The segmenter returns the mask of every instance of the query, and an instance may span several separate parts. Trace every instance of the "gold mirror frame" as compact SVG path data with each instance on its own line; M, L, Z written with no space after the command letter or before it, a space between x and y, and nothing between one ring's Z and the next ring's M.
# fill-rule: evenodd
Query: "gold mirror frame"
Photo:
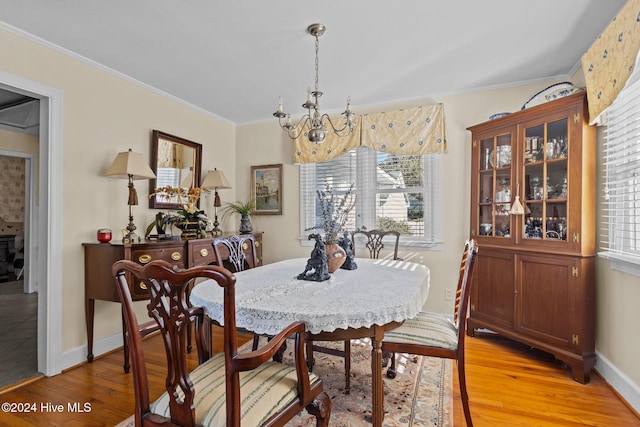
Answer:
M151 181L150 194L158 187L170 186L175 187L200 187L202 148L201 144L153 129L152 133L151 156L151 167L157 178ZM186 201L173 200L159 195L149 197L149 209L180 209Z

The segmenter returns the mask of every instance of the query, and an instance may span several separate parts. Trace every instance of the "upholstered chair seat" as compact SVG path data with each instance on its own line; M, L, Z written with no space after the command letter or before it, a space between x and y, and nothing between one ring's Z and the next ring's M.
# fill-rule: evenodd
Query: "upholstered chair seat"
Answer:
M295 367L275 362L266 362L254 370L240 373L240 403L241 425L252 426L262 425L269 417L280 412L289 404L298 398L297 391L298 384ZM195 390L195 405L196 423L203 426L226 426L224 353L218 353L205 363L195 368L190 374ZM169 405L169 396L166 392L150 406L151 412L169 418L170 414ZM315 374L309 373L310 383L316 382L317 378Z
M388 343L400 343L415 344L423 346L436 347L452 350L456 350L458 346L458 328L449 317L436 313L424 312L420 312L415 318L407 320L399 327L385 333L384 340Z

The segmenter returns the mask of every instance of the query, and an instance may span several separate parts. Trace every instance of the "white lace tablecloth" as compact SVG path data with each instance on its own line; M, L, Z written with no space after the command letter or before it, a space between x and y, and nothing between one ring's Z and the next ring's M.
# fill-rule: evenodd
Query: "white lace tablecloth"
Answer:
M237 326L261 334L275 335L295 320L304 322L309 333L316 334L322 332L331 332L337 329L368 327L415 317L422 307L428 295L430 280L430 271L426 266L410 262L386 260L356 259L358 269L349 271L340 269L333 273L329 280L321 282L299 280L295 277L304 270L307 258L287 260L236 273L236 312ZM208 280L195 286L191 294L192 305L204 307L206 314L218 323L223 325L223 290L214 281Z

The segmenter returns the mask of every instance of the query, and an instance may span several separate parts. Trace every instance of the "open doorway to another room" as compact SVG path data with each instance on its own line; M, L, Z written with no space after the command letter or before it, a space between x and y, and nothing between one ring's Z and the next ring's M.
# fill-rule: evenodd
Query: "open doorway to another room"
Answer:
M32 98L5 90L0 90L0 306L0 385L0 389L38 375L37 329L38 325L38 294L36 288L28 278L29 249L29 220L32 207L33 175L39 147L39 102Z

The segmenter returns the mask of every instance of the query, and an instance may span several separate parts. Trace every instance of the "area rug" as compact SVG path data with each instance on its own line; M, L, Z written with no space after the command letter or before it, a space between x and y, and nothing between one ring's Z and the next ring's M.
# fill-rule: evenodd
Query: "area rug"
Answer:
M450 360L409 355L397 355L397 375L395 379L389 379L384 375L385 417L383 425L390 427L453 427L452 390L452 368ZM370 343L366 340L352 340L351 391L349 395L344 395L344 367L342 358L315 352L316 363L313 371L323 379L324 389L332 400L332 413L329 426L342 427L370 426L371 406L371 390ZM292 427L306 427L315 426L315 419L304 412L286 425ZM117 427L133 427L133 417L121 422ZM289 349L285 355L285 361L292 357ZM340 348L342 343L335 343Z

